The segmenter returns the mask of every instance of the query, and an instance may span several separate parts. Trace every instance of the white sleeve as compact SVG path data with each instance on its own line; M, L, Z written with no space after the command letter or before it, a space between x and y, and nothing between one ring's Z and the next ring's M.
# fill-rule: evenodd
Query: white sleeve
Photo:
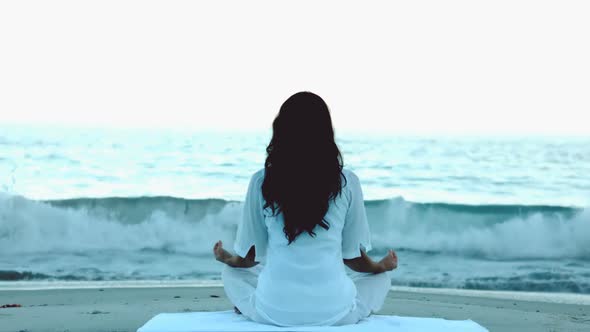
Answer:
M252 246L255 246L256 256L258 258L266 256L268 236L263 214L263 199L261 189L262 182L260 181L260 177L255 174L250 181L243 209L243 215L241 221L238 226L236 240L234 243L234 251L238 256L245 257Z
M352 259L361 256L360 249L362 248L367 252L371 250L371 245L370 232L364 204L363 195L359 179L354 173L349 171L346 176L347 186L349 190L350 199L348 208L342 233L342 253L344 259Z

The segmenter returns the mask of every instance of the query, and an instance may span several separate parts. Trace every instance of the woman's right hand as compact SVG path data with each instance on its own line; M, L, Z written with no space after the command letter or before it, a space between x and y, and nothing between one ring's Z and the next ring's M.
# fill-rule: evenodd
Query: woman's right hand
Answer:
M233 255L223 248L223 242L219 241L215 243L213 248L213 252L216 259L217 260L228 265L232 267L245 268L253 267L259 263L254 261L255 253L254 245L253 245L244 259L238 255Z
M216 259L217 260L223 263L228 263L232 256L229 252L226 251L223 247L222 241L219 241L215 243L213 250L214 255Z
M384 272L387 271L391 271L397 268L398 260L396 253L392 250L389 250L387 254L379 263L379 264L382 268Z

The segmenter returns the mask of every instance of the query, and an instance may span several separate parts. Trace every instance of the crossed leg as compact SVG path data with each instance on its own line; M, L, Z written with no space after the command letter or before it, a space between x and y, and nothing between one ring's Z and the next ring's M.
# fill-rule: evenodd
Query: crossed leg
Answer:
M375 274L355 272L347 268L347 273L356 285L357 291L356 305L350 313L333 325L341 325L354 324L373 313L377 312L382 306L391 286L391 281L386 273ZM225 293L234 306L245 316L254 321L266 324L271 324L258 314L254 307L254 293L256 289L258 278L262 267L260 264L250 268L233 268L226 265L222 272L222 279L224 286Z

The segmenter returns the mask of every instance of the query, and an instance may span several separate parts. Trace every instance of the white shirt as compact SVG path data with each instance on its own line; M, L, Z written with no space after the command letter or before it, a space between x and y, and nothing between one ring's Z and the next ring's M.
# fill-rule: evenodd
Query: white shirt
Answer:
M243 218L238 228L234 249L239 256L245 257L251 246L255 245L257 262L260 258L267 258L260 274L254 300L256 311L267 320L281 326L320 325L330 325L338 321L355 308L356 288L351 279L347 276L343 259L359 258L361 247L368 252L371 248L370 235L359 178L351 171L344 168L343 173L347 180L343 182L342 194L338 196L335 201L331 200L325 218L330 226L328 230L315 226L316 237L312 237L307 233L302 233L289 246L283 230L284 223L282 212L273 217L270 208L264 209L264 200L261 189L264 178L264 168L252 175L244 205Z

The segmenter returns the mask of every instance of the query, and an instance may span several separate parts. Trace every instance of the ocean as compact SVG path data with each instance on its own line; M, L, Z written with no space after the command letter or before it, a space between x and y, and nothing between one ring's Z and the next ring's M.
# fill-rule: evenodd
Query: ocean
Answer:
M214 241L221 240L231 249L250 176L263 166L270 131L203 131L151 129L109 129L6 126L0 128L0 279L1 283L108 281L219 281L222 266L211 257ZM354 171L361 180L374 248L369 254L376 258L391 248L397 250L400 266L390 274L394 286L579 293L590 293L590 137L395 136L386 134L337 132L337 142L343 154L345 166Z

